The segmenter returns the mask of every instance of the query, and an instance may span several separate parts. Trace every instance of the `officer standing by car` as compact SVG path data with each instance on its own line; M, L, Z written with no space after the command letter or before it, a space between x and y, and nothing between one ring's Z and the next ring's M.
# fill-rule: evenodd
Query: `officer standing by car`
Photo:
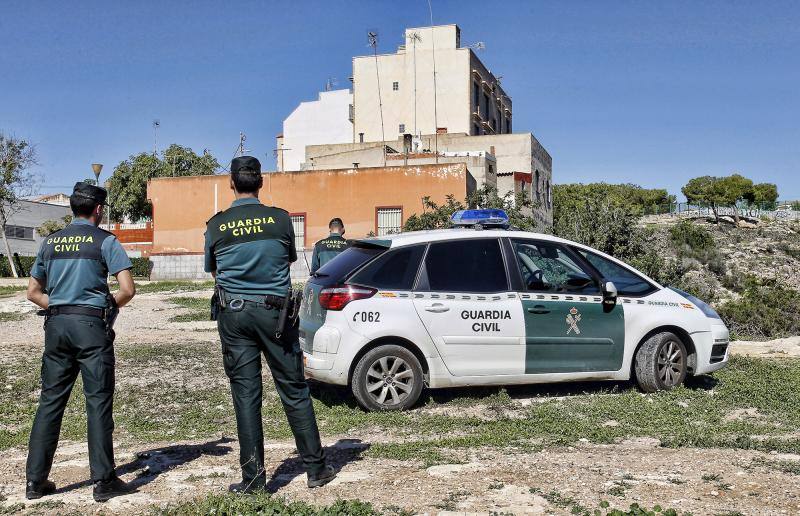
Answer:
M345 250L349 245L346 239L343 238L345 230L342 219L337 217L332 219L329 224L330 233L328 237L319 241L315 244L312 256L312 261L310 273L313 275L316 271L326 263Z
M42 308L45 315L45 343L42 361L41 394L30 437L26 471L26 498L35 499L55 492L55 484L48 479L58 441L63 414L78 373L82 376L86 402L89 461L94 500L101 501L132 492L128 485L116 477L112 437L114 426L112 412L115 378L114 333L112 328L117 309L128 303L136 293L130 270L132 264L120 243L113 234L97 227L102 218L107 194L106 190L80 181L75 186L69 202L75 219L67 227L48 236L42 244L30 273L27 298ZM108 274L116 275L120 290L111 296L107 282Z
M265 206L259 202L258 193L263 184L260 162L255 157L241 156L232 160L230 185L236 197L230 208L217 214L208 221L205 236L205 270L213 274L216 282L215 309L222 346L224 369L230 381L237 423L242 471L242 482L230 486L230 492L247 493L264 489L266 484L262 420L262 370L261 353L265 356L295 439L296 445L306 470L308 487L320 487L335 478L335 470L326 463L308 387L304 375L297 325L289 323L283 329L279 326L291 297L286 294L291 290L290 264L297 259L292 222L287 212L279 208Z

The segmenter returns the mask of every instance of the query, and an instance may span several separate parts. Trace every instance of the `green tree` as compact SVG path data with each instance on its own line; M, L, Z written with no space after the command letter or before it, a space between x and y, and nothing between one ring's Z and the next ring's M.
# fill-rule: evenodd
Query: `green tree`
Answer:
M747 199L751 204L755 204L761 207L774 209L779 196L778 192L777 185L770 183L759 183L753 185L752 192Z
M704 176L689 180L682 190L688 201L711 209L715 217L715 222L719 225L719 208L728 207L732 209L735 224L739 225L739 216L736 203L753 198L754 186L751 180L739 174L724 177Z
M45 221L38 227L36 229L37 234L42 237L46 237L54 233L63 229L72 222L73 216L71 215L66 215L59 219L53 219Z
M209 175L216 173L220 166L218 161L206 149L200 156L191 149L173 143L159 155L144 152L131 156L116 166L108 182L111 217L118 220L125 218L135 221L152 216L152 206L147 199L147 182L151 179L162 177L175 177Z
M0 230L10 268L14 278L19 276L12 258L12 254L9 243L6 237L6 227L8 218L20 208L22 197L31 194L35 185L35 179L32 173L28 172L29 168L36 164L37 160L35 147L29 141L0 133Z
M610 184L601 182L585 184L580 183L553 185L554 217L558 217L557 211L561 209L568 210L572 208L575 203L580 203L586 198L606 200L610 205L618 206L638 215L662 212L668 212L671 204L675 203L676 198L668 193L666 189L646 189L634 184Z

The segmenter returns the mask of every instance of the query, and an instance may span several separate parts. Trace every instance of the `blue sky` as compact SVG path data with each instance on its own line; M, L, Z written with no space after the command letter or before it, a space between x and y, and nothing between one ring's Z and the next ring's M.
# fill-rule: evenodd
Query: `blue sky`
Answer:
M468 2L433 0L434 23L459 23L464 44L483 40L487 47L478 55L502 81L514 102L514 130L531 130L554 157L554 182L632 182L677 193L688 178L703 174L723 175L738 171L758 181L777 182L782 198L800 198L800 2L673 1ZM160 119L159 147L175 142L200 150L207 147L222 163L231 159L241 130L248 135L247 147L272 169L272 151L283 120L300 101L314 99L328 77L337 77L340 88L348 86L352 56L367 53L366 30L378 30L381 51L391 51L402 42L403 28L428 24L428 1L335 1L237 2L203 1L72 2L7 0L0 8L0 129L36 142L46 191L66 191L74 181L91 176L90 163L105 163L104 175L128 155L153 149L152 119Z

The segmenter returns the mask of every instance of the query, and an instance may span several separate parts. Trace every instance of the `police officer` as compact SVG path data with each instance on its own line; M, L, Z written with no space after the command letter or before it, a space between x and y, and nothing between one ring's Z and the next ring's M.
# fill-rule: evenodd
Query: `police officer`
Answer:
M114 334L107 317L116 307L124 306L134 297L135 289L130 270L132 264L118 240L111 233L97 227L102 218L107 194L103 188L80 182L75 185L69 202L75 219L67 227L48 236L42 244L31 270L27 298L45 310L45 340L41 378L41 394L30 437L26 471L26 498L36 499L54 492L56 486L48 478L58 441L63 414L78 373L82 376L86 404L90 475L94 484L93 496L96 501L104 501L132 490L116 476L112 438L113 429L112 408L115 380ZM119 291L110 297L107 279L109 273L115 275L119 284Z
M214 274L219 302L217 320L222 346L224 368L230 382L237 423L242 471L242 482L230 486L230 492L247 493L264 489L266 483L262 421L262 352L268 364L307 474L307 487L320 487L335 478L335 470L326 464L308 386L305 380L297 328L290 325L279 338L276 334L281 308L290 287L290 263L297 259L292 222L287 212L279 208L266 206L259 202L258 193L263 184L260 162L255 157L241 156L232 160L230 185L236 197L230 208L217 214L208 221L205 236L205 270Z
M315 244L312 256L311 272L312 276L317 270L344 250L349 246L348 241L343 238L345 230L344 225L341 219L337 217L332 219L329 224L330 235Z

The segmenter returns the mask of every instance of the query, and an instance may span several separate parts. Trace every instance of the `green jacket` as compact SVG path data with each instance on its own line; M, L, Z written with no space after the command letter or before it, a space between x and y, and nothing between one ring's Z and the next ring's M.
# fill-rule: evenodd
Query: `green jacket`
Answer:
M331 233L328 237L317 242L314 247L311 266L311 274L313 274L322 266L349 247L349 242L337 233Z

